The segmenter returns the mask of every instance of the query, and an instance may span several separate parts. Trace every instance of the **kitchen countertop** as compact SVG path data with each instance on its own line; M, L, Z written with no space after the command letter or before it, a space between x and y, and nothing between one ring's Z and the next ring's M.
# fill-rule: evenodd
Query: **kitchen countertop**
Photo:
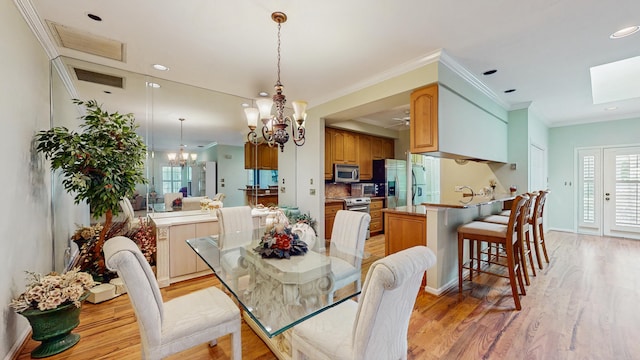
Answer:
M515 199L516 195L506 194L496 194L496 196L491 198L483 196L477 196L467 197L457 203L422 203L423 206L428 207L456 208L463 209L472 207L492 204L498 202L502 202L511 200Z
M426 206L420 205L409 206L404 206L393 208L386 208L382 209L383 212L400 214L409 215L415 216L426 217Z

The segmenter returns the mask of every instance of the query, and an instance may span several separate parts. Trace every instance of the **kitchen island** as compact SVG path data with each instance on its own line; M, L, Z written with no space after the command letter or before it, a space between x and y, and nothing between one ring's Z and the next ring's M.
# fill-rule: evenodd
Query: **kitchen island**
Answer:
M428 270L425 290L436 295L440 295L450 287L457 284L458 279L457 254L457 228L461 225L478 218L498 213L503 209L504 204L512 200L516 197L509 194L496 194L495 197L474 196L467 198L462 198L459 202L426 203L419 205L383 209L385 225L385 249L387 254L399 251L405 248L417 245L427 245L436 255L437 260L436 265Z

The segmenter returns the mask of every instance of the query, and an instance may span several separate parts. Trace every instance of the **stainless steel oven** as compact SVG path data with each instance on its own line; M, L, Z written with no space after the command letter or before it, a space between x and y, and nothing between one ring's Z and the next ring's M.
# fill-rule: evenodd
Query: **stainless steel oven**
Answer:
M370 205L371 201L370 197L350 197L344 199L345 203L345 209L352 211L364 212L368 214L370 213ZM370 232L368 227L367 230L367 234L366 236L367 240L370 236Z

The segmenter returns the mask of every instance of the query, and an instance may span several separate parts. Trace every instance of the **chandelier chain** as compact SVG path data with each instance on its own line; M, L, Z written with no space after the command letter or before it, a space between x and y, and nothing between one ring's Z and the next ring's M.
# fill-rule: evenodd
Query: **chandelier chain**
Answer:
M281 24L279 21L278 23L277 45L277 84L281 86L280 77L280 66L281 54L280 56L281 50L281 30Z

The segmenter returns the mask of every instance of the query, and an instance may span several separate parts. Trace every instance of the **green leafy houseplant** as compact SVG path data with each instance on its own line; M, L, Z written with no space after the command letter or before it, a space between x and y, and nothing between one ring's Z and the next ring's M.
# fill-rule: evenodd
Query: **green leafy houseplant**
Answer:
M146 183L143 170L146 153L146 147L142 138L136 132L137 126L133 114L108 113L94 100L85 101L73 99L74 104L86 107L86 113L80 117L84 122L80 127L80 132L71 131L64 127L57 127L37 133L35 137L38 151L44 154L46 158L51 160L52 169L62 171L64 188L73 195L76 204L86 200L91 208L94 217L105 215L105 222L93 250L93 256L97 261L97 270L102 272L106 270L101 252L107 233L111 227L113 216L118 214L120 210L119 202L122 198L134 194L136 183Z

